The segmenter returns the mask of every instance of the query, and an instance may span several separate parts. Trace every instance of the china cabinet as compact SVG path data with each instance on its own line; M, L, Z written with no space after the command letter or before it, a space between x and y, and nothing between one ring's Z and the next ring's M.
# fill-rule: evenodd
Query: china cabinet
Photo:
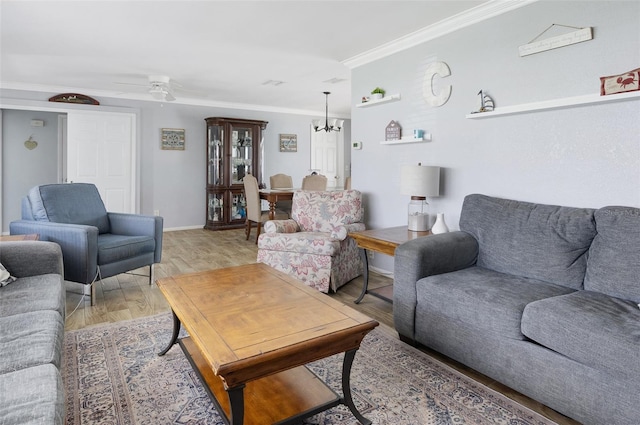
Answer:
M262 132L266 127L266 121L212 117L206 119L207 170L206 199L206 220L205 229L216 230L243 227L246 219L246 205L243 192L243 177L249 173L255 176L261 185L260 164L260 156L262 141Z

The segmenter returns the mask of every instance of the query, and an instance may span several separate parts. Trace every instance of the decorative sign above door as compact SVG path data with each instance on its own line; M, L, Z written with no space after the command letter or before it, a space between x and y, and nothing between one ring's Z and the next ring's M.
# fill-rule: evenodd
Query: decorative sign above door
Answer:
M88 96L82 94L72 93L64 93L53 96L48 100L51 102L56 102L69 103L80 104L95 105L99 105L99 102L95 99Z

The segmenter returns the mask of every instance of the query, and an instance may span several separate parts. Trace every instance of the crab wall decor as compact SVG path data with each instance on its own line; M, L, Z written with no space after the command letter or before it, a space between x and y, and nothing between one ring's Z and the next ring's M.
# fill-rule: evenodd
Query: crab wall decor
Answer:
M600 95L607 95L640 90L640 68L638 68L623 74L603 77L600 78L601 86Z

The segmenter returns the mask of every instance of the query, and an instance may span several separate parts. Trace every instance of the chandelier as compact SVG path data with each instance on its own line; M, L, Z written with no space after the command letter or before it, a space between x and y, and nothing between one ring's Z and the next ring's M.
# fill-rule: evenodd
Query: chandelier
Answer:
M328 113L328 96L331 92L323 92L326 97L326 108L325 123L324 127L320 127L321 121L319 120L313 120L314 128L316 132L323 130L326 132L335 131L340 131L342 125L344 121L335 119L331 121L331 125L329 124Z

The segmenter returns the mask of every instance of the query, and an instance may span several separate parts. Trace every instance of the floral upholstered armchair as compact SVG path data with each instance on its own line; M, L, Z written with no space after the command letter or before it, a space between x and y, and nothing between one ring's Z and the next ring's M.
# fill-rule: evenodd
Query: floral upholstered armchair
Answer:
M291 219L267 221L264 226L264 233L259 237L257 261L264 263L304 281L307 285L325 293L336 290L349 281L362 274L363 267L355 240L348 233L365 230L361 192L354 190L343 191L297 191L293 197Z

